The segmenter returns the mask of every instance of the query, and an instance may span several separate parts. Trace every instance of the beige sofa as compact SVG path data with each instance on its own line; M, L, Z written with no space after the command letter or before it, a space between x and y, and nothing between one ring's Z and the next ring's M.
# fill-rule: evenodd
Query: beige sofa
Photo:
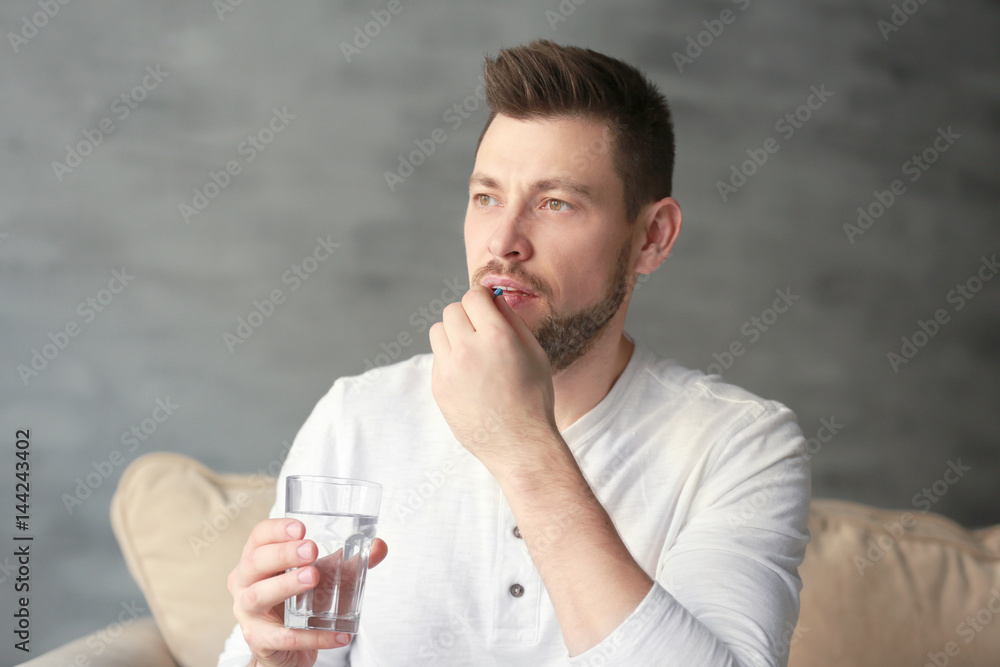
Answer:
M799 626L786 632L791 647L789 662L793 667L967 665L990 667L1000 665L1000 526L972 532L939 515L877 509L849 502L814 499L808 524L813 537L800 573L804 582ZM251 475L218 475L192 459L172 453L151 453L136 460L122 476L111 507L112 526L131 573L144 594L152 616L106 628L101 642L85 637L25 663L32 667L94 666L99 667L211 667L234 623L225 577L236 562L252 525L266 516L274 498L274 479Z

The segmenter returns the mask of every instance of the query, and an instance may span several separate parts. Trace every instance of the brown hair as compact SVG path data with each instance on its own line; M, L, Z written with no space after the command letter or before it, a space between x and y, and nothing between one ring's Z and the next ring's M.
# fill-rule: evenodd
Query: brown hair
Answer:
M486 96L490 114L477 143L477 153L484 135L498 113L520 120L539 118L575 117L605 123L605 138L610 141L612 167L624 184L625 212L630 225L644 205L670 195L675 151L671 113L665 97L638 69L624 62L585 48L559 45L547 40L537 40L529 44L503 49L494 58L486 57L484 68Z

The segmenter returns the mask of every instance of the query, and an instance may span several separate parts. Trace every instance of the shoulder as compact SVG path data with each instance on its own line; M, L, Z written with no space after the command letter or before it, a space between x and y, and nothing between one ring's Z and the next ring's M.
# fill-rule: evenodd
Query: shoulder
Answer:
M414 385L428 382L433 361L433 354L428 353L415 355L403 361L384 366L374 367L361 374L341 377L336 382L342 385L344 391L350 395L383 394L412 389Z
M677 409L703 411L708 414L744 415L747 421L768 413L790 411L787 407L776 401L763 398L740 386L726 382L718 375L708 375L701 371L684 367L672 359L662 358L647 347L637 344L636 353L640 355L640 363L634 381L642 396L652 396L656 400L668 401Z
M371 369L366 373L338 378L316 404L296 437L295 446L305 442L316 451L326 451L334 441L351 442L355 440L342 440L346 436L353 437L366 430L377 430L388 424L398 424L405 420L425 419L436 413L429 409L428 401L433 402L430 387L431 354L423 354L388 366ZM337 449L338 455L344 455L349 448L342 443Z
M428 353L416 355L408 359L389 365L372 368L362 374L339 377L319 403L325 411L336 411L354 413L368 409L385 410L388 405L398 409L403 403L412 403L432 399L430 391L430 374L434 355Z
M654 411L667 428L683 430L706 446L710 446L718 451L740 447L753 440L764 440L769 448L783 450L786 454L801 450L804 445L794 412L782 403L762 397L744 388L727 382L717 375L708 375L699 370L688 369L673 360L661 358L651 349L637 345L637 351L642 354L638 371L633 379L631 402L644 406L645 411Z

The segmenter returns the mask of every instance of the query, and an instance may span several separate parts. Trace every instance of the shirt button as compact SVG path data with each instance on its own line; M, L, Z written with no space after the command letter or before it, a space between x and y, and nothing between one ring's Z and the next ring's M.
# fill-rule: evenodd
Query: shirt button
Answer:
M510 587L509 591L512 596L516 598L521 597L524 593L524 589L522 585L518 584L514 584Z
M516 538L521 539L522 537L518 527L516 525L513 529L513 534Z

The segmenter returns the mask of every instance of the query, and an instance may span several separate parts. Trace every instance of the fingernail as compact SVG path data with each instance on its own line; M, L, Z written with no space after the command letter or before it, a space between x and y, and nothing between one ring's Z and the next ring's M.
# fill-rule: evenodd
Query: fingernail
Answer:
M344 633L336 633L336 639L339 643L347 645L351 640L351 635Z
M311 570L305 569L300 569L299 573L297 576L298 580L302 583L310 584L313 580L313 575Z
M298 524L293 522L288 524L286 528L286 533L293 539L299 539L299 533Z
M297 553L300 558L307 559L311 559L311 554L310 543L306 542L298 548Z
M499 287L497 287L494 291L493 296L494 300L503 293L503 289Z

